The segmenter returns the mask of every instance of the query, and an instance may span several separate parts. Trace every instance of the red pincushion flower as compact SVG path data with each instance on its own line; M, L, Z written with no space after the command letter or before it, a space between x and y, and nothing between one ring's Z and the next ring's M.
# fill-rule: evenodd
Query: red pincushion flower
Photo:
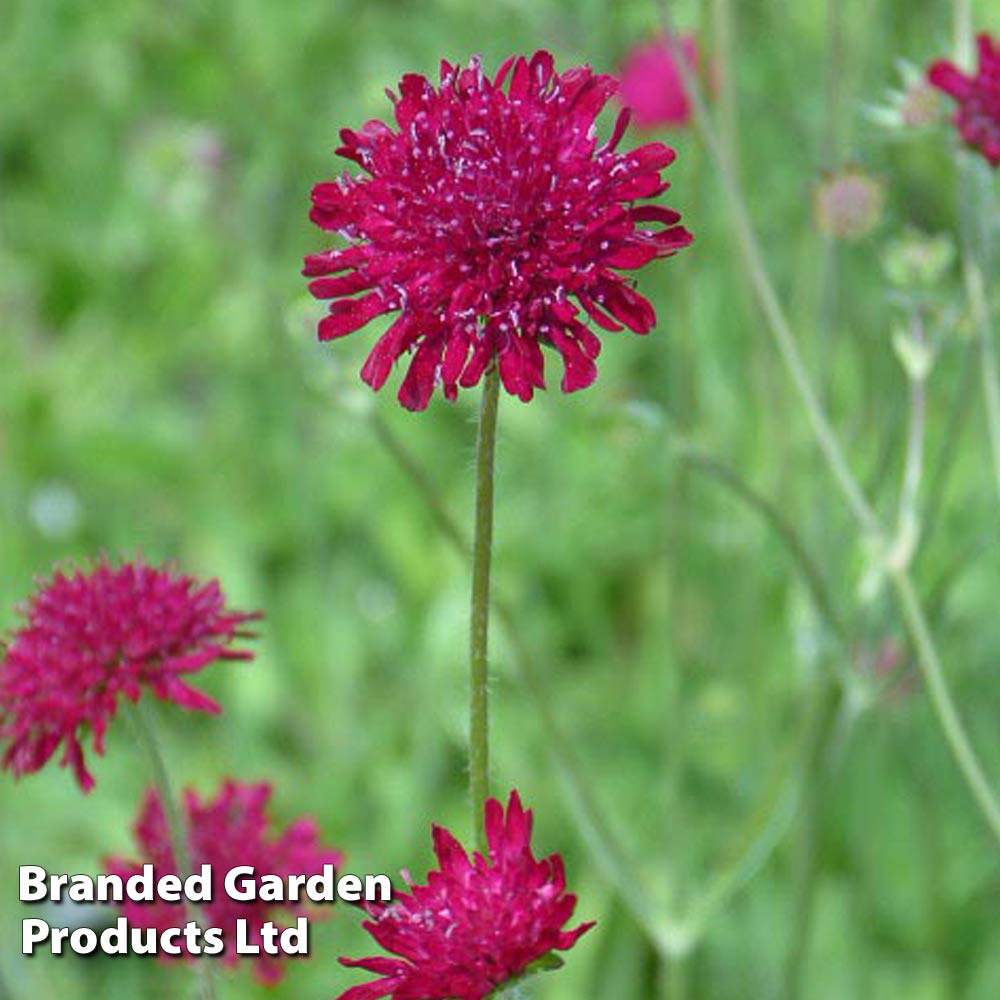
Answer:
M13 633L0 664L0 739L8 742L2 765L16 775L39 770L63 744L62 766L71 765L81 786L88 792L95 782L85 765L81 734L89 726L95 753L103 754L106 727L116 713L120 695L136 702L147 687L158 697L191 709L219 712L220 705L181 679L218 659L250 659L252 652L230 647L235 638L248 635L240 627L260 614L229 611L217 580L202 584L191 577L135 561L116 568L101 560L92 570L67 575L59 571L35 593L22 612L27 622Z
M574 911L577 897L567 893L562 859L557 853L536 861L530 846L532 813L523 809L516 790L510 796L506 813L497 799L488 800L484 815L489 846L489 860L477 852L471 857L447 829L433 827L434 848L440 868L429 873L426 885L415 885L387 905L367 904L372 918L363 924L381 946L400 957L341 958L343 964L377 973L381 978L344 991L339 1000L373 1000L384 996L397 1000L482 1000L499 987L522 974L537 960L551 958L552 949L569 949L594 923L584 923L569 931L562 929Z
M662 35L631 50L626 58L621 74L620 103L633 111L637 125L645 127L666 126L686 126L691 122L692 108L681 71L668 39ZM684 56L694 72L698 72L699 54L696 38L689 33L676 38Z
M676 154L663 143L650 143L627 153L615 152L628 122L627 111L620 115L609 142L599 146L593 121L617 87L614 79L583 66L556 74L551 54L539 50L530 59L510 57L491 81L476 58L464 69L442 61L439 88L422 75L407 74L393 96L396 128L371 120L358 131L343 129L339 154L357 163L368 176L346 175L313 187L311 219L324 229L339 232L348 244L306 257L304 272L315 297L334 300L318 328L321 341L351 333L381 314L399 313L368 356L361 377L376 390L384 384L397 357L414 351L398 397L409 410L425 409L437 383L452 400L460 387L473 387L495 359L505 389L525 401L545 385L542 344L556 348L564 361L563 391L577 390L594 382L600 340L582 319L589 317L606 330L647 333L656 322L653 307L618 272L672 254L692 240L676 212L666 207L634 204L660 194L669 186L660 175Z
M201 802L193 791L186 791L184 801L190 859L196 873L204 863L212 867L212 902L202 904L206 925L220 928L226 945L222 961L231 966L240 958L232 947L238 920L246 920L246 941L260 945L262 925L275 919L276 912L306 915L306 907L293 902L234 901L224 892L225 873L237 866L250 865L256 869L256 877L244 880L259 885L259 875L276 875L285 880L291 875L320 874L327 863L338 867L343 858L339 851L320 847L317 823L307 816L294 820L281 834L268 835L267 805L273 791L268 783L251 784L227 780L214 800ZM175 857L161 798L153 788L147 794L133 831L144 860L135 862L113 857L106 862L108 871L125 879L140 872L144 863L154 864L154 877L181 873ZM121 911L132 928L152 928L160 932L185 925L185 903L125 901ZM263 982L275 982L284 974L280 959L263 953L255 961L256 977ZM323 915L325 911L315 908L308 911L310 919ZM183 937L176 944L184 947Z
M974 75L966 74L950 61L940 60L932 64L928 71L928 78L931 83L955 99L959 104L953 120L966 143L980 150L993 167L1000 166L1000 43L984 32L977 38L979 57L978 72Z

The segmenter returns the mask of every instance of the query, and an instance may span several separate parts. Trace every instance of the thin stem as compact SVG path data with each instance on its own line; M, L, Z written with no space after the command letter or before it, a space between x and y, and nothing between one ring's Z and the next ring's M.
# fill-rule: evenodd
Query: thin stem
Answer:
M918 506L918 494L922 476L926 420L926 377L923 371L909 372L909 408L910 412L904 473L901 493L899 517L901 521L915 514ZM923 319L918 309L914 311L911 320L911 338L918 352L923 352L926 347Z
M965 286L975 328L981 363L982 390L986 412L986 421L997 493L1000 499L1000 381L984 275L990 273L991 251L985 228L995 211L991 196L985 194L975 175L975 165L970 157L959 154L959 186L958 197L961 220L962 267ZM969 68L973 59L972 13L970 0L955 0L953 10L956 62L964 68Z
M167 822L168 830L179 875L182 879L193 873L185 823L181 814L153 721L146 705L142 699L133 704L125 704L136 736L148 759ZM215 1000L215 991L211 968L205 959L195 961L202 1000ZM187 904L183 904L185 911L185 919L188 919Z
M918 308L913 308L911 315L909 335L919 368L907 366L909 414L904 468L898 508L896 534L891 547L890 561L909 566L917 546L920 530L920 521L918 497L923 474L926 431L926 372L922 359L927 347L923 316Z
M720 112L720 125L725 151L731 168L735 175L739 176L738 112L734 79L736 48L735 40L736 30L733 0L713 0L712 7L714 35L714 46L715 66L705 66L705 74L714 73L718 88L718 101Z
M969 154L959 152L957 156L958 176L958 206L960 222L963 279L976 333L976 342L979 350L982 389L993 470L997 493L1000 498L1000 383L985 275L992 273L992 248L988 227L996 212L991 183L983 184L977 174L978 162ZM958 64L968 69L973 59L973 41L971 7L969 0L954 0L955 51Z
M1000 809L988 780L977 758L950 694L939 657L910 577L904 569L891 568L890 577L901 606L903 616L914 642L934 708L941 724L948 744L975 799L995 836L1000 840Z
M955 52L958 65L964 68L968 68L971 62L973 53L972 7L971 0L954 0L953 7L953 28L955 39Z
M843 5L842 0L826 0L826 36L827 44L824 77L824 126L822 158L824 168L833 170L840 167L841 152L842 96L841 87L844 75L845 31Z
M678 953L667 959L667 976L669 1000L685 1000L688 994L687 986L688 956L683 953Z
M731 216L733 227L746 267L782 361L798 393L819 448L863 535L873 543L892 582L908 629L915 644L936 715L959 768L996 839L1000 844L1000 805L994 795L968 739L949 692L933 638L906 568L887 561L887 541L884 529L852 473L835 432L814 391L795 338L765 264L763 253L739 186L728 164L708 115L705 101L697 80L686 61L681 47L672 41L674 59L681 70L705 142L715 162ZM672 31L670 12L665 0L657 0L668 38Z
M986 296L982 265L975 248L967 248L963 269L967 294L977 334L977 345L980 353L982 388L994 478L998 497L1000 499L1000 380L989 307Z
M734 842L731 856L708 886L697 906L693 907L688 924L692 937L697 940L714 915L762 866L783 838L812 782L808 763L825 757L815 747L826 748L832 736L834 723L844 703L843 688L823 678L815 687L798 730L783 752L778 770L769 790Z
M574 816L606 878L616 889L633 916L660 952L662 943L654 906L642 891L642 884L620 843L606 821L607 811L597 802L590 785L584 777L584 770L552 707L553 701L547 691L540 671L518 627L518 616L514 607L500 596L493 594L493 604L497 617L513 648L513 660L521 681L531 700L546 738L545 744L565 785ZM382 420L372 416L375 432L416 488L432 513L443 535L463 558L470 558L471 547L460 526L447 509L435 484L406 446Z
M438 529L459 552L465 558L469 557L471 547L467 539L448 511L439 492L423 466L400 440L381 416L377 409L373 409L370 416L370 421L378 439L410 479L424 500Z
M815 704L807 711L802 733L797 733L782 758L768 793L734 838L724 864L682 922L664 919L644 888L644 883L614 830L607 821L608 811L598 802L579 759L556 714L541 671L521 633L516 609L499 595L493 595L494 611L513 649L513 662L546 736L545 745L562 779L573 815L599 868L666 963L684 948L692 948L711 919L768 859L785 833L795 810L795 785L801 786L798 762L808 756L804 751L816 708ZM762 515L786 545L810 587L817 611L843 643L847 641L846 627L835 611L835 605L814 560L776 506L743 482L734 471L718 475L729 467L716 460L697 463L695 467L709 472ZM384 422L373 416L375 431L425 501L445 537L462 557L469 558L470 546L435 485L406 446ZM711 459L707 454L686 445L681 451L682 457ZM824 683L822 690L839 699L839 687Z
M470 697L469 776L473 828L479 849L485 853L487 848L483 817L484 804L489 794L488 644L488 632L490 601L490 580L493 526L495 449L499 388L499 373L495 366L486 373L481 402L476 453L476 481L474 530L472 554L472 583L470 633Z
M825 621L839 641L846 644L848 637L847 625L838 610L830 588L816 559L796 530L775 502L765 496L739 475L737 471L719 459L691 444L683 443L678 446L678 455L685 462L716 479L765 518L784 543L801 573L817 612Z
M956 459L962 434L966 425L975 367L972 346L964 342L960 348L961 356L960 370L954 384L948 415L941 441L936 450L936 456L931 474L927 478L928 487L923 517L922 545L916 556L926 550L930 538L937 527Z
M817 397L798 349L789 322L766 269L760 244L746 209L744 199L723 147L711 123L703 93L680 45L674 42L669 12L665 0L657 0L667 30L675 61L681 69L703 139L714 161L732 218L734 233L753 287L784 363L804 406L810 426L827 463L852 512L867 535L876 536L880 534L880 526L873 510L861 491L840 448L836 435Z

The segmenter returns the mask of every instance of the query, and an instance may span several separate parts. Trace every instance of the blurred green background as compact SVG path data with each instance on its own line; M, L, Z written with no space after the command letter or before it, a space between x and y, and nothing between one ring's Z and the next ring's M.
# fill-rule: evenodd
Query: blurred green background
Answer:
M456 519L470 523L475 392L413 416L394 402L399 375L376 397L356 377L375 331L319 346L314 331L324 307L306 296L300 258L325 242L307 220L309 186L345 166L333 157L338 128L388 113L384 91L404 73L480 52L491 67L511 52L550 47L563 67L583 60L610 72L657 24L653 5L632 0L300 0L296 3L2 0L0 17L0 628L16 624L15 606L56 561L139 552L221 580L234 605L266 610L256 662L211 668L203 686L227 706L222 719L159 711L176 781L212 793L223 775L274 781L277 820L312 813L355 871L427 871L432 820L468 839L464 765L468 572L385 440L405 446ZM558 973L538 977L538 998L992 998L1000 996L1000 890L996 849L952 763L916 676L895 606L877 582L767 338L732 247L731 225L710 163L693 130L668 135L679 152L667 198L697 235L692 249L639 275L661 318L652 336L606 335L598 382L584 393L502 401L495 570L517 634L494 627L494 783L536 807L537 850L563 852L582 918L599 920ZM898 82L897 57L922 65L951 48L951 4L927 0L676 3L676 20L712 47L714 18L731 8L738 163L780 292L860 478L886 519L894 517L906 430L907 382L891 339L913 302L890 291L881 260L905 227L957 232L953 139L944 124L899 138L865 115ZM923 539L914 567L961 709L990 774L1000 783L998 511L958 270L952 267L933 290ZM189 971L137 959L21 958L16 865L31 862L59 872L96 871L105 854L131 854L130 825L147 778L124 724L117 724L88 797L58 768L0 785L0 966L12 997L183 997L193 988ZM344 907L313 929L313 958L292 963L278 988L256 986L247 967L221 977L222 997L329 998L364 977L337 966L336 956L372 953L355 913ZM824 172L852 161L875 173L887 190L885 218L867 239L835 248L814 229L810 199ZM518 673L526 649L578 764L569 781ZM571 785L587 789L641 890L621 895ZM844 622L842 643L819 614L776 518L808 549ZM653 924L685 960L667 964L634 918L640 898L654 907ZM890 661L904 672L888 694L876 694L876 674ZM838 671L850 677L841 697L828 681Z

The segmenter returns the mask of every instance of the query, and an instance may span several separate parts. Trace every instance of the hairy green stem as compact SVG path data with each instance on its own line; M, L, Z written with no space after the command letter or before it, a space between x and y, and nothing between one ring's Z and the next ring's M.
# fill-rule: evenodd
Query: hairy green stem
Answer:
M555 702L546 689L542 674L520 632L516 609L499 595L493 594L492 601L495 613L513 648L513 660L521 683L528 694L546 737L545 745L564 784L574 816L605 878L616 889L633 916L660 952L661 942L654 906L643 891L642 883L606 820L607 812L597 801L590 785L584 777L584 770L552 707ZM462 529L447 509L436 485L406 446L376 413L371 417L376 435L399 464L427 505L442 534L464 559L470 559L472 548Z
M950 694L937 650L907 569L888 559L889 549L885 530L860 488L842 450L836 434L814 390L789 323L766 266L759 239L751 221L742 191L730 168L708 114L704 96L680 46L672 41L674 58L683 75L699 125L721 181L736 240L778 353L800 398L814 436L833 477L866 540L871 542L892 583L908 630L916 648L935 714L955 761L995 839L1000 845L1000 806L968 738ZM671 17L665 0L657 0L668 38L672 31Z
M482 811L489 793L488 641L493 523L495 450L499 389L499 371L494 365L485 376L480 410L476 452L475 514L472 554L472 581L470 631L470 683L469 778L473 828L479 849L485 853L487 846Z
M125 706L137 739L148 759L154 783L159 794L178 871L182 879L193 873L193 868L188 843L187 830L173 787L148 706L141 700ZM195 961L202 1000L215 1000L215 990L211 967L205 959ZM186 920L189 916L187 904L183 904Z
M898 506L896 532L890 550L889 561L909 567L917 548L920 532L919 491L923 475L926 429L926 373L922 357L927 348L924 319L919 308L915 308L911 312L909 337L918 359L919 370L911 370L912 366L906 368L908 383L908 425L904 468Z
M493 594L494 611L512 646L514 665L545 734L545 746L561 778L575 820L604 878L610 883L665 963L698 940L711 918L767 860L787 830L795 809L793 785L801 785L801 777L796 777L807 736L797 734L784 754L766 795L738 831L720 869L682 922L664 920L644 887L642 878L607 820L608 812L597 800L580 761L555 712L543 675L520 631L516 609L501 596ZM680 453L696 469L707 472L765 518L789 550L810 591L818 614L827 619L830 630L846 644L846 630L815 561L774 503L761 496L734 471L692 446L684 446ZM463 558L469 558L471 547L460 526L449 512L434 481L426 473L419 462L376 412L370 417L377 436L420 494L444 536ZM806 712L805 733L810 732L815 705ZM837 687L824 684L824 689L839 694Z

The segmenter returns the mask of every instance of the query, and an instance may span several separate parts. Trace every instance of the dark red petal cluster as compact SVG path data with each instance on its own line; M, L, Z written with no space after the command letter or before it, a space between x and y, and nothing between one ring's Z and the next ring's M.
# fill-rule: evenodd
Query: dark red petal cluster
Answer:
M315 297L333 300L318 329L321 341L347 335L383 314L397 314L369 354L361 375L375 390L382 386L400 355L413 353L398 398L409 410L425 409L436 385L452 400L460 387L474 386L494 361L506 390L526 401L544 384L543 344L559 351L565 365L562 388L569 392L593 383L601 343L587 321L609 331L648 332L656 322L653 308L620 273L674 253L692 240L673 209L635 203L658 196L669 187L660 174L675 158L672 148L653 142L626 153L616 151L629 119L623 110L608 142L598 145L594 119L616 89L615 79L582 66L557 74L551 54L541 50L530 57L509 58L491 80L475 58L464 69L443 61L437 88L423 75L405 75L393 100L395 127L372 120L356 131L344 128L339 153L365 172L320 183L313 188L311 219L324 229L339 233L347 244L307 257L304 269Z
M145 690L190 709L219 712L217 703L182 679L219 659L249 659L253 653L232 647L234 639L248 635L241 627L259 614L229 611L217 580L201 584L191 577L138 562L128 562L117 568L102 560L90 572L55 573L51 581L42 583L22 613L26 621L9 639L0 666L0 739L7 743L2 765L17 775L38 770L63 746L61 764L71 766L85 791L95 784L85 764L81 734L90 728L94 752L102 754L106 727L116 713L119 696L136 702Z
M618 98L622 105L631 109L637 125L644 127L689 125L692 117L692 108L681 70L677 63L669 37L660 36L634 48L628 53L620 75L621 84ZM677 37L683 56L694 72L699 70L699 51L695 35L685 34Z
M968 75L950 61L942 60L933 63L928 70L928 78L931 83L955 99L958 105L953 121L967 144L980 150L993 167L1000 166L1000 42L984 32L977 39L979 59L976 75Z
M324 864L340 865L343 857L339 851L321 847L316 821L305 816L295 820L282 833L270 834L267 806L273 790L268 783L251 784L227 780L214 800L201 802L194 792L187 790L184 801L190 856L196 872L205 863L212 867L212 902L203 904L204 925L221 928L226 945L222 960L230 966L239 960L232 947L238 920L247 920L247 941L260 945L262 926L281 912L295 916L307 913L301 903L235 902L225 893L223 881L228 870L241 865L255 866L257 876L276 875L285 880L291 875L321 874ZM125 879L141 871L143 864L152 863L155 876L181 874L172 847L162 801L155 790L148 791L134 830L142 858L136 862L111 857L107 864L108 871ZM125 902L121 910L131 927L156 929L159 933L186 924L184 904L159 901L148 903ZM284 974L279 958L261 953L255 964L257 978L264 982L275 982ZM314 908L308 914L312 920L326 912ZM183 947L183 938L176 943Z
M562 930L575 909L576 897L567 892L562 858L556 853L537 861L530 848L532 813L523 809L517 791L511 793L506 813L498 800L490 798L484 811L490 858L475 853L471 858L448 830L434 826L434 847L440 868L429 873L426 885L413 885L387 906L368 904L371 919L363 924L382 947L398 956L340 960L344 965L364 968L382 978L349 988L338 1000L372 1000L386 996L398 1000L482 1000L498 987L525 972L529 965L557 949L569 949L593 923L584 923L571 930Z

